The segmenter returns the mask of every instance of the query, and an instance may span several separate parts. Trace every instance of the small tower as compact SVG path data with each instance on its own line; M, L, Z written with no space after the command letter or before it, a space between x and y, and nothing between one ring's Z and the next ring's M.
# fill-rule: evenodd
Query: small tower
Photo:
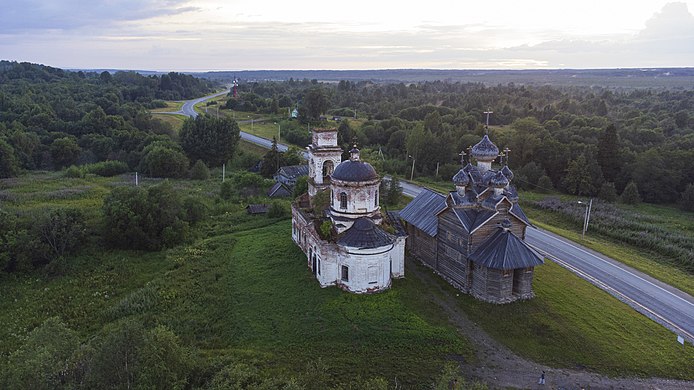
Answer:
M329 187L330 181L330 176L333 172L336 166L340 164L342 151L337 142L337 128L314 128L312 131L312 143L307 147L309 168L308 183L308 194L311 199L316 193Z

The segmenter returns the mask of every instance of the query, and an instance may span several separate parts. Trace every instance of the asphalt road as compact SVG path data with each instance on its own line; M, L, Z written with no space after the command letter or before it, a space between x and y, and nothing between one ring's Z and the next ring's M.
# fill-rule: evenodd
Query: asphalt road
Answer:
M591 250L579 244L538 228L531 228L526 230L526 242L544 255L626 303L641 313L663 325L694 344L694 300L692 296L623 264ZM241 131L241 138L266 148L271 148L272 141ZM415 197L423 187L401 180L402 191L406 196ZM192 106L220 94L217 94L186 102L183 107L183 112L188 107L189 116L196 116ZM279 151L287 151L287 145L278 144Z
M191 100L185 101L180 112L178 113L194 118L198 116L197 112L194 111L194 106L202 102L213 98L222 95L227 95L230 91L228 88L227 90L200 98Z

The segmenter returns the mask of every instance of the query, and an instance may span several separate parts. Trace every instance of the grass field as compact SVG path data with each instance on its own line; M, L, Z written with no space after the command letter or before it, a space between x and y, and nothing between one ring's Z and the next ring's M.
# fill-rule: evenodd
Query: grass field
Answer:
M181 110L184 103L183 101L165 101L167 107L157 108L149 111L153 112L151 113L164 112L176 112Z
M179 132L182 127L184 122L187 117L185 115L171 114L161 114L153 113L153 117L157 119L161 120L171 125L175 132Z
M533 202L547 197L547 195L528 192L523 192L521 196L521 201L528 216L538 226L570 239L637 269L694 296L694 277L675 264L675 260L659 252L628 244L622 241L593 230L590 226L584 240L581 236L582 225L558 213L545 210L533 206ZM673 207L646 204L632 205L617 204L616 207L629 211L638 213L642 218L668 232L694 236L694 213L681 211ZM570 196L562 195L560 199L574 203L579 198Z
M198 228L195 242L160 252L104 250L93 235L84 251L68 259L63 275L55 278L41 273L0 275L0 364L4 364L4 357L21 345L27 333L48 317L59 316L86 341L112 322L127 317L139 318L146 324L163 324L176 333L186 345L198 350L200 355L211 361L242 359L259 362L267 371L298 372L319 359L328 366L334 382L350 382L350 378L380 376L417 388L431 382L448 358L474 362L473 346L449 323L447 314L432 302L437 294L457 295L457 291L438 278L430 284L409 271L405 279L395 281L392 290L376 295L352 295L335 288L321 289L306 266L304 256L290 239L291 221L246 215L243 203L214 200L220 184L212 180L206 182L174 181L174 186L182 193L207 194L211 208L210 217ZM456 300L458 307L496 339L520 355L556 367L580 367L610 375L658 376L693 380L694 347L680 348L672 333L550 261L536 270L535 300L500 306L482 303L462 294ZM12 211L29 212L47 205L81 207L95 224L103 196L114 186L129 182L129 177L109 178L65 179L58 173L37 173L20 178L0 181L4 199L14 196L14 201L6 203Z

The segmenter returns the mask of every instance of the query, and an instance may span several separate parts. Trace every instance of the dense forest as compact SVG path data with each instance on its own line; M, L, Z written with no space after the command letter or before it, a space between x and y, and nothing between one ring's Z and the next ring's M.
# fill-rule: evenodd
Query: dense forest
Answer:
M170 125L152 118L148 109L165 106L164 100L190 99L213 91L213 83L178 73L144 77L134 72L98 73L71 72L40 65L2 61L0 65L0 157L0 177L13 177L21 170L58 169L75 164L81 165L109 160L120 161L130 169L148 170L142 164L146 162L147 147L156 142L170 143L174 133Z
M515 183L522 188L557 189L568 193L614 199L632 183L639 194L627 197L628 201L642 200L654 203L684 202L684 206L691 207L689 200L694 196L694 119L691 114L694 103L694 90L644 89L621 91L600 87L561 87L516 85L512 83L490 87L474 83L452 83L440 81L408 84L400 83L384 84L344 81L328 84L315 81L291 79L285 82L241 83L239 99L229 99L228 107L239 110L272 113L296 106L302 122L325 126L321 121L339 119L340 140L345 145L355 140L371 152L372 161L385 171L409 176L413 157L416 175L435 176L449 178L459 169L460 153L476 143L484 132L484 112L491 109L489 137L501 148L510 147L508 162L515 174ZM287 139L303 146L310 140L290 132ZM361 119L360 126L350 125L349 120L355 116Z

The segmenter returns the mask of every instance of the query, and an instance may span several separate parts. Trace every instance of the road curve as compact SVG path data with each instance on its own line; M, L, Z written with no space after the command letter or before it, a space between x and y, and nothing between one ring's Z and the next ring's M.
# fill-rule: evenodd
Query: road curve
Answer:
M539 228L531 228L526 231L526 242L544 255L626 303L636 310L661 324L694 344L694 300L692 296L608 257L587 248L579 244ZM240 131L242 139L269 149L273 141ZM220 93L186 102L183 107L185 115L196 117L194 105L224 93ZM405 196L414 197L424 188L410 182L400 181ZM278 150L286 151L289 146L278 143Z

